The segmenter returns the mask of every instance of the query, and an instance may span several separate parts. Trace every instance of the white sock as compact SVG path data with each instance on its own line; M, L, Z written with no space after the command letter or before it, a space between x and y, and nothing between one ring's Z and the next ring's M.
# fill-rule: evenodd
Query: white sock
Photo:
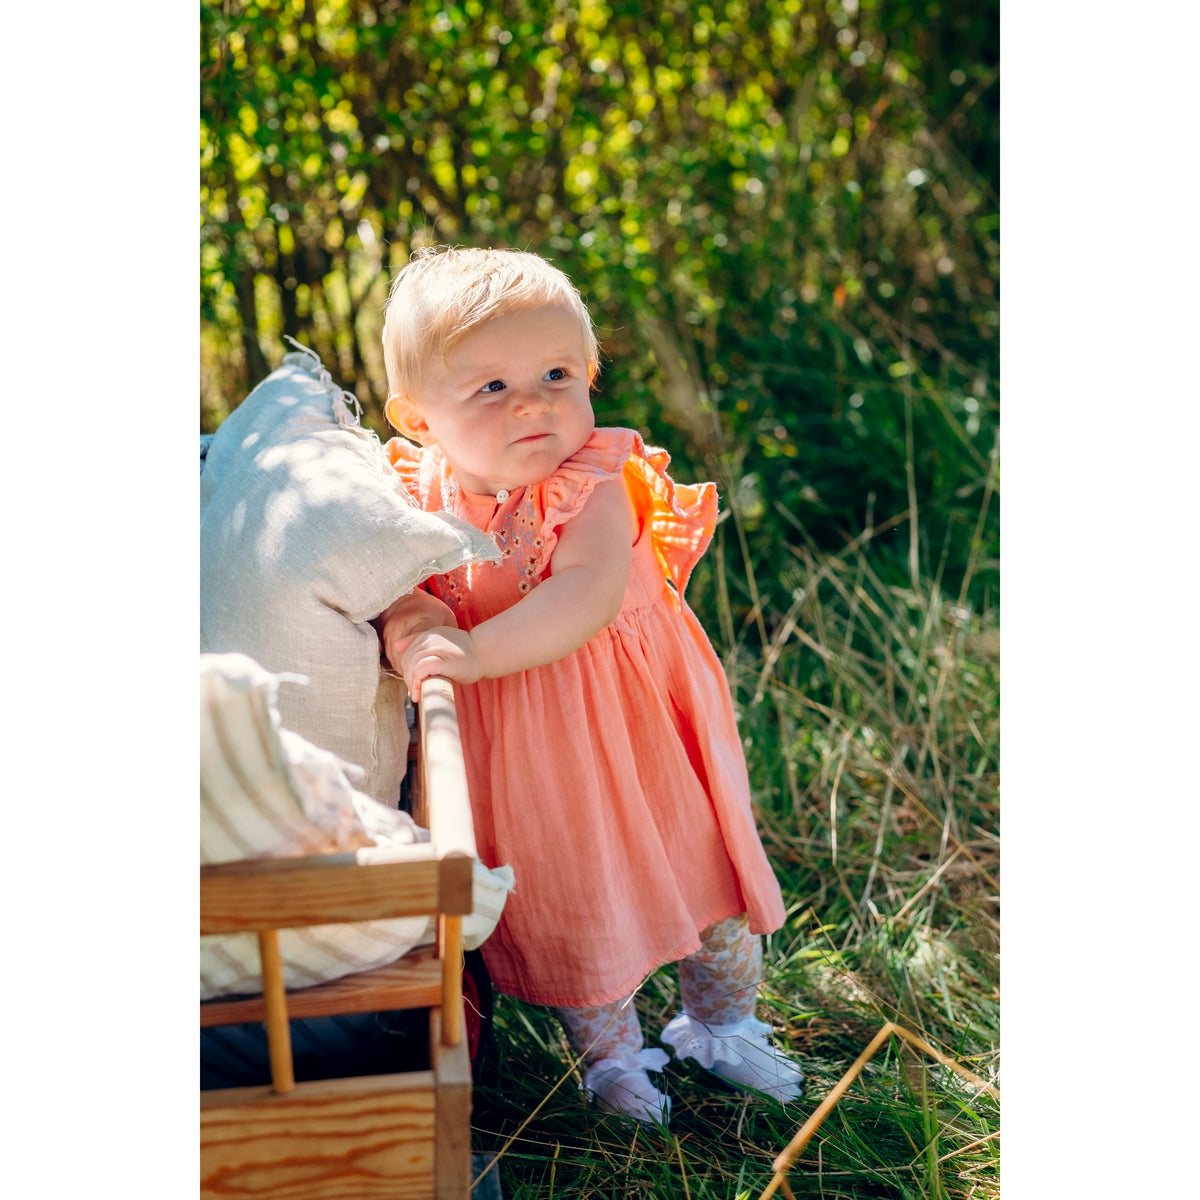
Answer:
M656 1088L649 1078L648 1071L661 1071L670 1058L663 1050L646 1049L633 1056L619 1059L611 1058L600 1060L586 1071L583 1086L603 1111L630 1117L641 1122L665 1126L669 1118L671 1099Z
M738 1088L755 1092L782 1101L796 1100L802 1093L803 1073L795 1063L767 1040L769 1025L750 1017L731 1025L720 1025L702 1021L682 1013L673 1019L662 1032L661 1039L672 1047L678 1059L692 1058L702 1067Z

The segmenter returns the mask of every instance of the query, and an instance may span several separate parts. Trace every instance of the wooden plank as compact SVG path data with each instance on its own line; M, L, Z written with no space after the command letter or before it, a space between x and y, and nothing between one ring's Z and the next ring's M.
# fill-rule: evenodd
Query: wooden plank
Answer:
M464 1037L455 1045L446 1045L441 1027L443 1012L435 1008L430 1013L430 1033L434 1069L438 1082L435 1099L436 1110L435 1193L436 1200L468 1200L471 1181L470 1119L471 1113L471 1066Z
M420 948L391 963L369 971L357 972L334 981L287 992L288 1016L294 1018L429 1007L441 1003L442 965L433 946ZM207 1001L200 1005L200 1026L204 1027L265 1020L266 1010L262 996Z
M267 1087L201 1093L201 1197L211 1200L269 1195L274 1200L358 1200L433 1199L435 1107L433 1074L425 1071L407 1074L301 1083L285 1095L273 1094Z
M440 863L439 886L439 909L444 914L461 916L469 914L473 908L473 883L474 859L456 853L442 858Z
M210 865L201 868L201 934L207 934L307 926L429 914L439 911L443 871L431 846L422 846L419 860L356 865L351 856L335 855L287 859L266 859Z

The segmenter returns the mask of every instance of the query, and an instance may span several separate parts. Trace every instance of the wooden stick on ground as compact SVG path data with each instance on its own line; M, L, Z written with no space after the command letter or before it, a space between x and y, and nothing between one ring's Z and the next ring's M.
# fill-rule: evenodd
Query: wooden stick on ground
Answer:
M774 1175L758 1200L767 1200L779 1189L788 1200L795 1200L785 1177L796 1159L829 1114L859 1075L867 1062L892 1035L900 1037L981 1089L999 1098L998 1089L964 1068L910 1031L889 1021L879 1031L785 1148L773 1161Z

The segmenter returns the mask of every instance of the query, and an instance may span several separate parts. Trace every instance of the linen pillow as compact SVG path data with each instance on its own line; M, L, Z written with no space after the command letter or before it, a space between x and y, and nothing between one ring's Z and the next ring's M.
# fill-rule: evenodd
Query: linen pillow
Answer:
M200 656L201 864L241 859L353 851L363 863L387 856L389 848L428 840L429 835L405 813L388 807L353 788L352 778L362 772L281 726L277 705L278 687L283 680L243 654ZM388 963L437 937L435 918L416 917L281 930L279 936L285 987L301 988ZM201 999L261 992L261 970L256 935L241 933L201 937ZM511 867L490 870L477 861L473 881L473 912L463 919L463 945L473 950L492 933L513 883Z
M423 512L407 497L374 432L362 427L348 405L358 400L337 386L314 353L302 348L257 387L219 427L201 454L201 652L243 652L283 678L278 704L285 727L366 771L363 790L388 805L396 805L407 761L408 732L403 681L381 668L379 640L370 620L425 579L469 562L499 557L495 544L485 535L449 515ZM300 689L291 676L306 675L310 687Z

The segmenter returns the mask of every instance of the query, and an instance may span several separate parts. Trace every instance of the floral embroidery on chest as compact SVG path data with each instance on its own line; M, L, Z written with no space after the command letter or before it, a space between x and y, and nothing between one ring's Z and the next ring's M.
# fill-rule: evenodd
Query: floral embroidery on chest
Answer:
M545 541L540 532L534 489L526 487L511 507L507 507L507 495L502 507L506 507L498 524L493 520L487 530L500 549L501 559L489 563L464 565L430 580L438 596L456 612L460 611L470 592L473 577L479 580L481 573L499 569L515 579L514 603L539 583L537 576ZM453 479L445 475L441 485L442 509L471 521L470 505Z
M515 558L518 574L517 588L521 595L527 594L538 583L537 572L545 539L540 535L533 489L526 488L522 497L515 508L509 512L497 537L504 560Z

